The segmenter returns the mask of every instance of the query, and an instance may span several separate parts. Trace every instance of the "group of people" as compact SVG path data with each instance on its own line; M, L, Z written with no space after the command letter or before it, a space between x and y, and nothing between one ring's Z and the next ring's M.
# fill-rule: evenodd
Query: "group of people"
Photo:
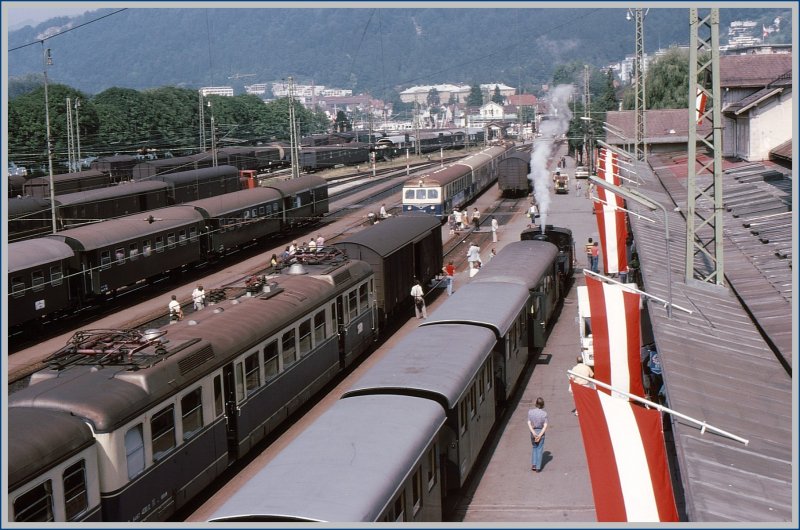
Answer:
M448 218L449 225L452 233L458 230L464 230L470 222L472 223L474 230L479 231L481 214L477 207L474 208L471 216L466 208L462 211L455 207L453 211Z
M589 268L592 272L599 273L599 244L597 241L593 241L593 237L589 237L587 242L585 245L585 252L587 257L587 261Z
M168 313L170 320L170 324L184 319L184 314L181 305L178 301L176 295L172 295L169 303L168 304ZM206 293L202 285L198 285L193 291L191 295L193 303L194 311L200 311L206 306Z
M296 254L300 252L314 252L324 247L325 243L324 237L320 234L315 238L311 238L305 246L299 245L296 240L291 245L287 246L280 256L273 254L271 261L271 265L274 267L279 263L288 261Z

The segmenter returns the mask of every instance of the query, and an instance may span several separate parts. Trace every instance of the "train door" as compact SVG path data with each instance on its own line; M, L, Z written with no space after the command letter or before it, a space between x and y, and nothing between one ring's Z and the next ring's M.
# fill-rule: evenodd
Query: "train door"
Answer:
M238 459L239 436L238 431L238 422L239 408L237 403L236 388L236 380L234 370L234 366L232 363L227 365L223 369L223 391L227 430L228 458L230 464Z
M345 314L346 316L344 295L339 295L336 299L335 305L332 306L333 314L333 320L335 323L337 331L338 344L338 348L340 368L344 368L346 365L346 331Z
M532 305L529 314L530 318L529 323L529 328L532 339L532 344L533 348L541 348L545 346L546 330L546 322L545 318L547 301L544 293L536 291L531 294Z

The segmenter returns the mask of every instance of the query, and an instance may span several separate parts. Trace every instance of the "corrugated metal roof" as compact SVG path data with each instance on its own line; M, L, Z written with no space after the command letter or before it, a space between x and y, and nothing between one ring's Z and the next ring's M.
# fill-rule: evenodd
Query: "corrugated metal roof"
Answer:
M688 520L695 522L783 522L792 520L793 448L792 415L792 379L776 353L769 346L731 289L683 279L685 255L685 220L679 212L672 211L673 204L648 166L637 162L637 170L644 183L640 188L642 193L667 207L671 234L670 241L673 303L694 310L691 315L675 309L670 321L662 304L651 301L647 304L656 344L661 355L665 388L669 407L689 416L748 439L748 445L708 432L701 434L699 426L671 416L673 434ZM750 306L778 303L788 310L775 323L776 328L791 331L791 308L760 273L746 249L734 243L733 218L726 215L725 266L728 280L753 282L754 290L744 293ZM648 223L631 216L630 220L640 258L645 290L664 299L668 297L665 269L666 253L663 223ZM663 158L651 157L664 182L682 207L686 202L685 181L677 181ZM708 207L698 200L698 210ZM629 204L635 212L640 207Z

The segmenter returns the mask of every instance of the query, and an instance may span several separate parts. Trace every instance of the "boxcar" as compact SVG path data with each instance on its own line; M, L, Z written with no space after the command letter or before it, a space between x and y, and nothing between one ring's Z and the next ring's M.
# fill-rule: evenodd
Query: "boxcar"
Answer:
M442 245L441 224L435 217L420 215L407 215L388 218L366 230L358 232L341 241L334 243L335 247L344 251L350 258L362 260L370 264L374 272L377 306L382 318L382 325L390 317L411 307L410 290L416 277L424 286L442 270Z
M500 190L504 195L513 196L524 196L528 194L532 191L531 181L529 177L531 153L528 151L516 151L511 153L498 163L498 186Z
M91 163L91 169L103 172L109 175L112 182L121 182L133 179L132 168L141 161L132 155L115 155L113 156L103 157L99 158Z

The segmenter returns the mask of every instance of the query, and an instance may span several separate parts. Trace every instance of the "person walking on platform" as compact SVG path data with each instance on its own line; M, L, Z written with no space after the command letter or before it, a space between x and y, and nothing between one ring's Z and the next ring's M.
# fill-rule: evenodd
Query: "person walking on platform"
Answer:
M532 451L531 456L531 470L539 473L542 469L543 451L545 438L545 434L548 424L548 415L544 408L544 401L542 397L537 397L534 408L528 410L528 427L531 434Z
M202 285L198 285L192 292L192 297L195 311L202 310L205 306L205 293ZM274 259L274 253L273 256Z
M591 257L592 259L591 264L591 268L592 272L599 273L599 243L595 241L591 249Z
M497 231L499 227L498 220L494 217L492 217L491 221L492 241L496 243L498 240Z
M474 226L474 231L479 231L480 229L480 216L481 216L480 212L476 206L473 211L472 218L472 222Z
M578 355L576 360L577 364L570 370L579 376L575 376L570 373L569 379L577 384L588 387L593 388L594 386L589 380L584 378L585 377L594 378L593 368L584 363L583 356ZM578 414L577 409L573 409L572 412L577 416ZM571 383L568 387L569 392L572 393ZM584 377L578 377L583 375Z
M587 260L587 267L592 271L592 256L593 238L589 237L584 247Z
M448 296L452 295L453 291L455 269L452 259L443 267L443 271L445 274L446 287Z
M474 242L472 242L469 247L467 253L467 259L470 266L470 270L479 269L482 264L482 261L480 257L480 247Z
M170 323L173 323L183 319L183 314L181 306L177 299L176 295L172 295L171 300L168 305L168 310L170 319Z
M455 227L456 230L459 230L463 229L462 218L462 213L458 208L454 208L453 212Z
M419 281L420 280L415 280L415 284L412 288L410 293L413 298L414 302L416 315L417 319L426 319L427 315L425 303L424 298L424 293Z

